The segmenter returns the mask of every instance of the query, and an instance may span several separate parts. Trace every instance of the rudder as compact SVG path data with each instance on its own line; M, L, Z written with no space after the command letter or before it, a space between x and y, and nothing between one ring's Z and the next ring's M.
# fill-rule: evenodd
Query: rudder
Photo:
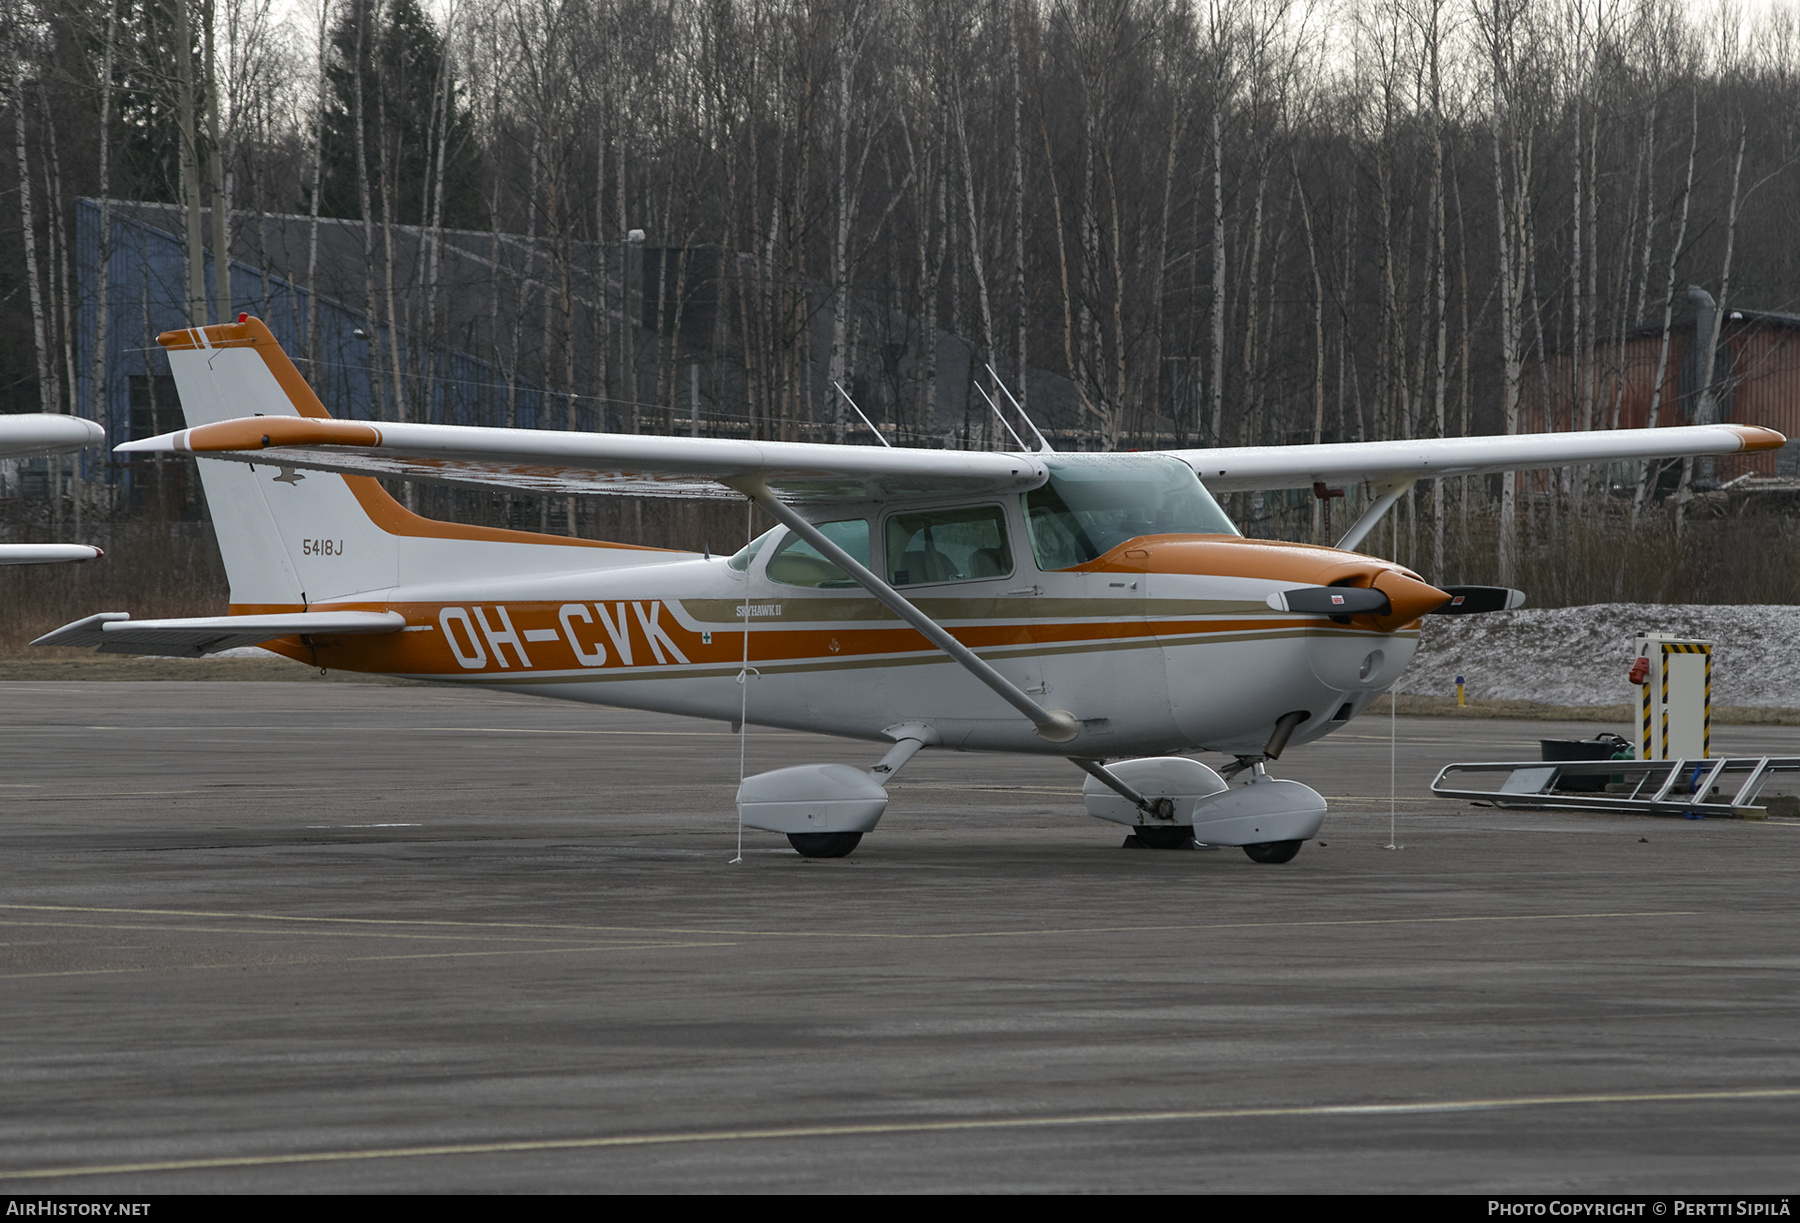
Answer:
M660 550L438 522L407 511L372 478L199 457L200 473L231 589L232 611L244 613L289 610L353 595L378 594L399 585L460 577L490 577L609 567L677 556ZM250 416L331 418L265 324L248 316L235 323L169 332L157 337L167 352L188 428Z

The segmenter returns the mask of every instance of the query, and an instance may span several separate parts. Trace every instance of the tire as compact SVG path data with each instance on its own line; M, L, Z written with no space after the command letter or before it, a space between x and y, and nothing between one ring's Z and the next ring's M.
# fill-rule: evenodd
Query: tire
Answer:
M846 857L857 848L863 834L859 832L838 832L834 833L787 833L791 845L801 856L811 859L826 859Z
M1135 827L1133 831L1140 845L1145 848L1167 850L1191 848L1195 838L1190 825L1166 826L1139 826Z
M1277 864L1289 862L1298 854L1303 842L1298 840L1290 840L1243 845L1243 850L1252 861L1265 864Z

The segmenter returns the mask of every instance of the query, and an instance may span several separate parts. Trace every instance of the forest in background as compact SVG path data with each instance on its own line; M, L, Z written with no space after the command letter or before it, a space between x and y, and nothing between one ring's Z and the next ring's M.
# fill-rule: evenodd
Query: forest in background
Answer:
M77 341L79 315L107 285L77 287L71 251L77 197L170 202L185 216L189 318L210 322L239 308L205 280L203 256L273 214L360 220L368 303L378 336L426 327L442 308L429 257L395 278L394 227L526 236L545 338L541 376L559 394L644 404L632 427L665 428L682 387L674 335L645 358L623 273L632 244L723 252L747 416L758 436L788 436L804 420L857 440L842 403L812 393L816 363L881 421L916 422L935 394L935 345L902 370L895 346L942 329L965 338L1034 413L1032 369L1068 379L1076 429L1096 448L1310 442L1609 427L1619 408L1604 392L1629 336L1681 326L1686 285L1706 287L1721 308L1794 311L1800 247L1800 20L1793 6L1686 5L1667 0L993 0L453 0L427 12L413 0L334 0L277 9L267 0L0 1L4 89L0 245L0 410L86 413L77 368L99 383L107 373ZM1554 602L1659 581L1671 596L1726 601L1786 589L1797 558L1784 521L1758 525L1760 577L1747 584L1684 555L1680 511L1611 496L1597 472L1539 485L1506 479L1423 482L1369 544L1446 580L1539 580ZM36 503L9 511L25 531L102 518L87 484L64 464ZM1311 497L1237 497L1230 506L1249 532L1318 539L1323 526ZM670 544L683 516L656 506L567 515L572 526ZM418 385L393 343L381 354L383 415L416 414ZM616 286L619 308L579 314L571 301L576 281ZM504 366L503 326L469 344ZM1553 366L1560 394L1528 394Z

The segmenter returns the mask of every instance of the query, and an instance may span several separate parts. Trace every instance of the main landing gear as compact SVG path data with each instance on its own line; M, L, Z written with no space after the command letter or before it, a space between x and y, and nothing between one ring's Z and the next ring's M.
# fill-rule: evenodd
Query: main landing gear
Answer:
M1127 842L1128 847L1161 850L1192 849L1197 844L1192 826L1138 826ZM1296 857L1304 843L1298 840L1246 844L1242 847L1246 855L1254 862L1262 864L1277 864L1289 862Z
M1134 828L1135 847L1162 850L1173 850L1190 849L1196 844L1192 827L1187 825L1163 826L1144 825Z
M875 827L887 805L885 785L921 748L939 741L936 732L921 724L904 722L884 731L895 745L867 772L838 764L799 765L753 776L742 781L738 795L739 816L746 826L784 834L799 855L809 859L845 858L857 848L864 834Z
M1255 863L1282 863L1294 859L1303 842L1316 834L1327 810L1323 797L1302 784L1267 777L1261 756L1243 758L1225 771L1228 776L1249 772L1247 781L1233 787L1217 772L1187 757L1142 758L1105 763L1087 758L1070 758L1089 774L1083 798L1090 815L1127 826L1137 847L1170 850L1192 848L1197 842L1211 846L1240 846ZM885 784L921 748L938 740L934 731L920 724L900 724L886 730L894 745L876 766L864 772L838 763L796 766L745 778L737 798L744 825L785 834L793 848L807 860L848 857L880 819L887 802Z

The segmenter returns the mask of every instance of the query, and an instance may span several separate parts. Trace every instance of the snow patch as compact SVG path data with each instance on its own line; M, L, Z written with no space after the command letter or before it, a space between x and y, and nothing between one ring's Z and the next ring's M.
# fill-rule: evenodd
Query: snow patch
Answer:
M1627 678L1634 636L1649 632L1714 642L1713 704L1800 708L1800 608L1785 606L1739 606L1603 604L1580 607L1532 609L1465 617L1427 616L1417 656L1394 690L1407 694L1454 695L1456 676L1463 675L1469 698L1534 701L1558 705L1612 705L1636 702L1638 690Z

